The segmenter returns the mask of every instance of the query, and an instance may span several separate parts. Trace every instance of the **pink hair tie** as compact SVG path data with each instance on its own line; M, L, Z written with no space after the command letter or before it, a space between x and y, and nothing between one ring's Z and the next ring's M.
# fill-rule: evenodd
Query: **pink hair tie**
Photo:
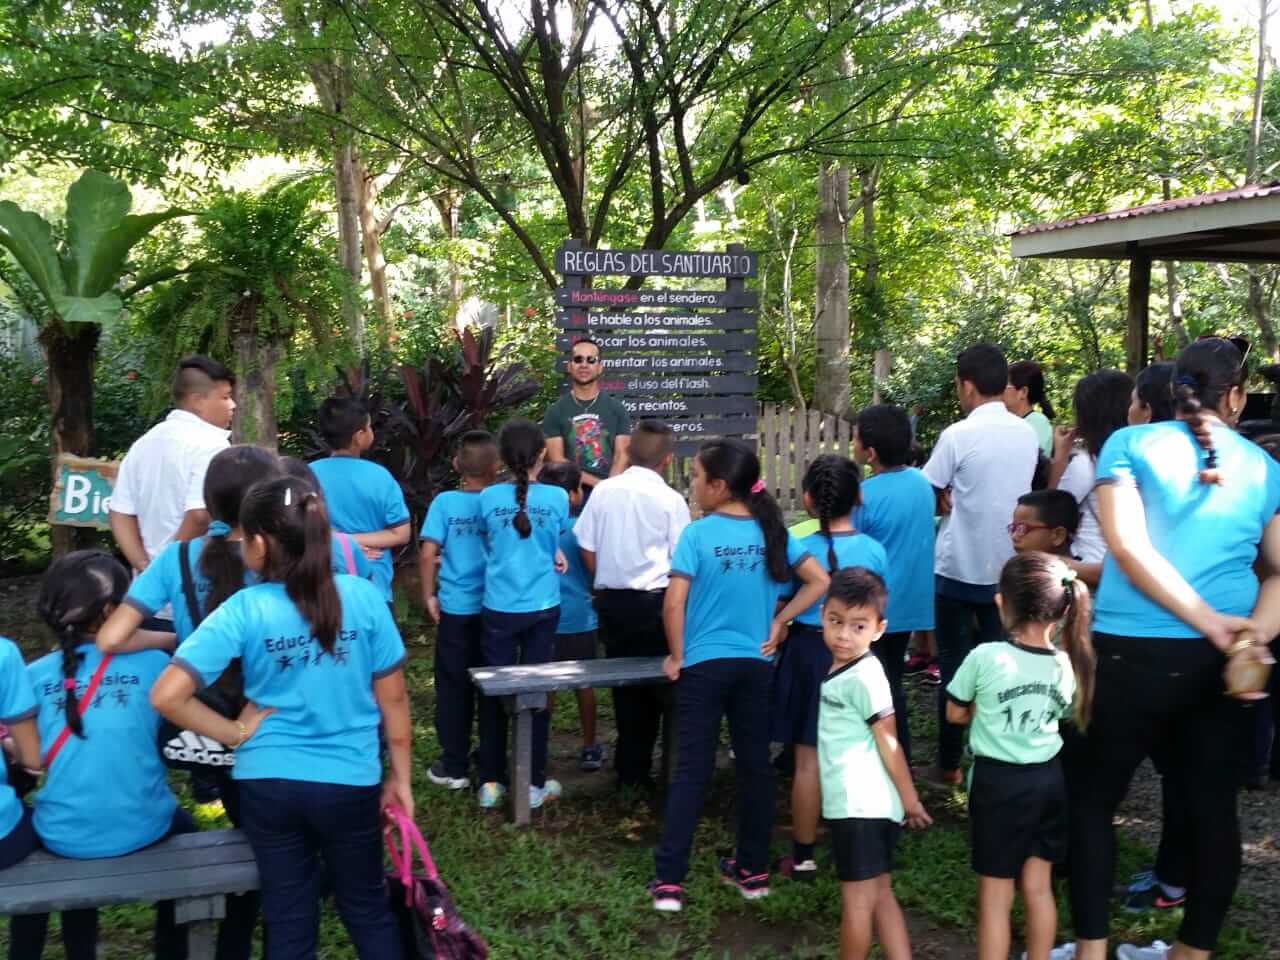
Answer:
M765 482L762 480L757 480L751 488L751 494L759 494L765 492L767 488Z
M74 678L66 678L63 682L64 690L72 691L76 689L77 683Z

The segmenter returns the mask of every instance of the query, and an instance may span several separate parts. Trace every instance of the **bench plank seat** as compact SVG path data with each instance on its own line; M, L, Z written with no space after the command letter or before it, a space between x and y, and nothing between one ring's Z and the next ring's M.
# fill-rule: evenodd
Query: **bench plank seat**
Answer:
M239 830L220 830L181 835L127 856L94 860L74 860L39 851L9 869L0 871L0 914L42 913L129 903L189 899L248 892L259 888L258 872L251 848Z

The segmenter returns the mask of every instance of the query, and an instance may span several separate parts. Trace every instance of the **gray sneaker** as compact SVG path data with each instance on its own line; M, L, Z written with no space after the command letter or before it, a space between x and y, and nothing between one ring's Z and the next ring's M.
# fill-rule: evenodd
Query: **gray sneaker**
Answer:
M1076 952L1076 944L1072 942L1051 949L1050 956L1050 960L1074 960ZM1021 956L1023 960L1028 960L1028 955L1025 951Z
M591 747L585 747L580 750L579 761L580 768L585 771L597 771L603 768L606 758L606 751L603 744L598 743Z
M1160 940L1156 940L1150 945L1146 947L1125 944L1118 947L1116 953L1117 960L1166 960L1171 950L1171 946Z

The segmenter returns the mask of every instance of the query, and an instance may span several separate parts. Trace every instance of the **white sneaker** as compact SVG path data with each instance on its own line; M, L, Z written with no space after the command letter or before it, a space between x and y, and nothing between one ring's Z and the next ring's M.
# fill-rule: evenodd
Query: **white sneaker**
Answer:
M1170 945L1161 940L1157 940L1147 947L1141 947L1134 945L1122 945L1117 948L1116 954L1117 960L1166 960L1171 949Z
M469 778L465 777L458 778L450 776L445 770L441 761L437 761L427 768L427 778L434 784L443 786L450 790L459 790L467 788L470 784Z
M1050 960L1074 960L1076 952L1076 944L1072 942L1051 949L1050 956ZM1021 956L1023 960L1028 960L1028 955L1025 951Z
M545 801L559 798L564 790L558 780L547 778L542 788L530 785L529 792L529 805L531 809L539 809Z

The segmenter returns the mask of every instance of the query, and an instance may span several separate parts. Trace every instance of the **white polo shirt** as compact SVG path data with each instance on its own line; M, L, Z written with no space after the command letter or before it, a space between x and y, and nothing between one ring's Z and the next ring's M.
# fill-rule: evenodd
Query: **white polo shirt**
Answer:
M952 512L939 529L935 550L935 574L960 582L975 585L995 585L1005 562L1014 554L1007 528L1019 497L1029 491L1039 455L1039 442L1033 427L1009 412L1000 399L977 406L965 419L950 426L941 434L923 473L935 489L951 489Z
M605 479L596 485L576 522L574 530L580 546L596 554L595 589L655 590L667 587L672 556L681 533L690 522L690 513L684 498L669 486L658 473L645 467L631 466L619 475Z
M186 411L173 409L165 420L150 429L130 447L119 468L110 504L112 511L137 517L144 546L149 558L153 559L170 543L181 524L185 511L205 508L203 485L209 462L217 453L229 447L230 431L219 428Z

